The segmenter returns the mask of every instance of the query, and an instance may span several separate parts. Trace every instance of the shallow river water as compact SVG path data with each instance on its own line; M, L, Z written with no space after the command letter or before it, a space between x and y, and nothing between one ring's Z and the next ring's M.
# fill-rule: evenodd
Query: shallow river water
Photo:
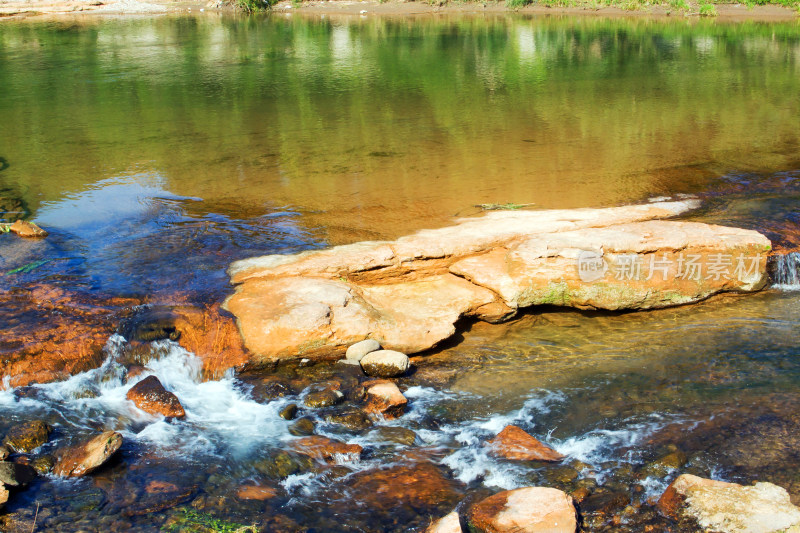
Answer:
M389 239L481 212L478 204L530 204L529 208L609 206L686 193L703 199L703 207L684 218L758 229L789 250L800 242L800 27L795 23L718 23L694 20L554 17L307 18L274 14L250 17L77 18L70 21L0 23L0 219L30 218L51 231L47 239L33 243L0 233L0 291L9 292L40 282L94 294L141 297L179 293L195 304L218 302L230 291L224 269L234 259L269 253L288 253L369 239ZM364 446L362 460L320 465L289 452L295 438L278 412L289 403L301 403L313 383L355 378L339 365L281 366L274 374L234 376L203 382L194 356L168 340L152 344L149 366L182 401L188 414L181 422L145 416L124 399L128 388L115 361L127 341L117 334L107 340L104 366L60 383L0 391L0 436L21 420L44 419L56 429L39 456L94 430L115 429L126 441L114 464L85 479L69 482L47 475L11 498L0 529L53 531L227 531L255 523L263 531L418 531L462 502L508 488L545 484L572 492L584 486L594 494L582 511L586 531L679 531L683 527L657 516L652 501L680 471L740 482L767 481L782 485L800 504L800 368L797 266L783 273L783 284L756 295L719 297L695 306L641 313L582 313L547 308L504 325L466 324L458 339L416 361L417 373L400 380L411 408L401 419L352 430L330 421L350 407L302 412L317 423L317 433ZM481 444L512 422L569 456L562 466L516 463L491 457ZM433 464L417 483L441 484L434 496L399 498L390 491L406 465ZM275 492L264 501L237 498L241 485L260 484Z

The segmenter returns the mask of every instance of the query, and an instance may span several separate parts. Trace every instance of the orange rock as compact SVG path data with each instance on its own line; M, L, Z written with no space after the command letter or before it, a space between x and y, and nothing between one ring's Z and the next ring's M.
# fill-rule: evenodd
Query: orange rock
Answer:
M495 438L487 441L486 445L490 447L492 452L496 455L509 459L527 461L540 461L555 462L563 460L565 456L559 453L530 435L520 428L513 425L509 425L504 428Z
M274 488L258 485L242 485L237 492L237 498L244 500L253 500L262 501L270 499L276 496L277 492Z
M370 507L387 512L392 510L409 506L420 512L446 505L455 505L459 498L457 483L445 478L434 464L427 462L410 465L402 465L384 469L365 471L356 475L349 487L352 491L354 499Z
M397 386L393 382L386 380L373 380L364 384L367 397L367 404L364 410L368 413L380 415L387 419L393 419L402 415L405 411L408 402Z
M168 417L181 418L185 416L185 412L183 407L178 399L173 393L166 391L160 381L152 375L139 382L130 389L125 397L130 400L140 409L151 414L156 414Z
M337 462L353 461L359 459L362 451L362 446L355 444L348 444L321 436L308 436L291 442L290 447L295 451L300 454L308 456L318 460L330 463Z
M53 469L55 475L74 477L82 476L90 473L102 465L121 447L123 440L121 434L111 431L106 431L81 444L69 447L59 451L57 461Z
M34 223L28 221L18 220L9 226L9 230L22 237L30 238L32 237L39 238L48 236L48 232L44 230Z
M180 489L175 485L166 481L158 480L153 480L146 485L145 490L148 494L156 494L177 492Z

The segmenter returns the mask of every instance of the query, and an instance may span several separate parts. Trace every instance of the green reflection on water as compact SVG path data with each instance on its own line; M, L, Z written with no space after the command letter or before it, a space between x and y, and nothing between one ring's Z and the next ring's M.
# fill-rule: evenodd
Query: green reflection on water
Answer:
M0 25L0 115L0 155L10 162L1 180L20 189L34 211L41 201L55 200L109 177L141 172L162 174L171 193L230 201L241 210L288 204L306 212L305 224L324 227L331 242L396 236L441 223L479 203L533 203L548 208L622 203L666 193L699 191L724 171L792 169L798 146L800 32L796 23L763 24L580 18L455 18L340 20L288 18L275 15L249 18L186 17L58 23L19 23Z

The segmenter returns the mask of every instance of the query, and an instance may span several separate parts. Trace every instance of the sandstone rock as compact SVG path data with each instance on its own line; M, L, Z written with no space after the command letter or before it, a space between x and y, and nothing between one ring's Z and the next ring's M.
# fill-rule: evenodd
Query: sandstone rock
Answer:
M575 533L577 526L576 512L570 497L560 490L542 487L529 487L499 493L483 500L471 507L467 514L467 522L471 530L480 533Z
M537 305L559 305L587 309L651 309L699 301L721 291L756 291L766 284L766 255L771 243L757 232L693 222L659 220L698 206L693 202L663 202L644 205L602 209L500 212L458 221L454 226L421 232L390 242L369 242L288 256L268 256L235 262L228 271L237 290L224 304L235 316L246 346L253 352L250 363L256 365L287 358L335 358L352 344L370 337L386 349L411 354L430 349L455 333L455 323L464 316L492 322L506 320L522 308Z
M559 453L530 435L520 428L513 425L509 425L504 428L495 438L487 441L486 445L489 446L493 454L512 460L557 462L562 460L565 456Z
M454 511L431 524L427 529L425 533L462 533L462 529L458 512Z
M379 380L371 382L364 383L367 397L367 404L364 410L368 413L379 415L386 419L392 419L401 416L405 411L408 401L398 388L393 382L385 380Z
M18 425L11 428L4 439L4 444L14 451L21 453L25 453L30 452L47 442L51 429L46 423L37 420Z
M9 492L0 482L0 509L2 509L7 502L9 498Z
M366 355L371 352L377 351L381 349L380 343L373 339L366 339L349 346L346 351L346 359L349 360L359 361Z
M401 376L408 370L410 364L408 356L400 352L389 350L378 350L368 354L361 359L361 366L366 374L373 377L386 378Z
M34 469L28 465L9 462L0 462L0 484L12 487L18 487L26 485L33 481L36 477L36 473Z
M121 447L123 440L121 435L113 431L107 431L89 439L83 443L60 450L53 473L60 476L75 477L86 475L98 468L111 458L116 451Z
M151 375L139 382L130 389L126 395L127 399L131 400L138 408L148 413L168 417L181 418L185 416L185 412L183 407L178 399L173 393L166 391L157 377Z
M18 220L9 226L9 230L22 237L31 238L39 238L48 236L48 232L39 227L36 223L22 220Z
M309 436L293 441L289 446L298 453L318 460L330 463L339 463L359 460L362 450L362 446L355 444L346 444L335 440L320 436Z
M242 485L237 491L237 498L244 500L264 501L273 498L277 495L276 489L259 485Z
M694 519L705 530L718 531L724 533L768 533L788 531L800 531L800 508L791 504L790 497L786 490L770 483L761 482L751 486L746 486L701 478L690 474L682 474L664 492L658 502L658 509L667 516L674 519L685 517Z

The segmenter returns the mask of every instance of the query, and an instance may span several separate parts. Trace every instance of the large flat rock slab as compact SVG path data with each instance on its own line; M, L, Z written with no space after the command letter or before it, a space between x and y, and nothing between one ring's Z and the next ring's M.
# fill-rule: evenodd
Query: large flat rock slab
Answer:
M342 354L348 345L372 337L385 348L414 354L431 348L456 333L456 322L465 316L498 323L513 316L520 309L537 305L556 305L587 309L650 309L696 302L723 291L749 292L761 289L767 283L766 262L772 243L755 231L691 222L663 220L698 206L693 200L600 209L492 212L482 217L457 220L453 226L420 232L391 242L365 242L287 256L271 255L234 262L228 270L236 290L224 306L235 315L247 348L253 353L252 364L297 357L334 357Z

